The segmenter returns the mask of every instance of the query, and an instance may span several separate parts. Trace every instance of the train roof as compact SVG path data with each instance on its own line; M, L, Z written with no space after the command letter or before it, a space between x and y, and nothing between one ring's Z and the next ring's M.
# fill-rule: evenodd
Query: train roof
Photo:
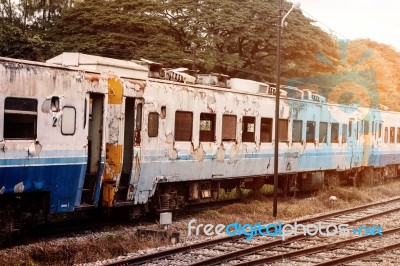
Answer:
M65 66L88 71L101 72L106 72L110 71L122 77L138 79L147 79L148 75L148 68L147 68L136 63L136 62L105 57L91 55L80 53L65 52L46 61L46 63Z

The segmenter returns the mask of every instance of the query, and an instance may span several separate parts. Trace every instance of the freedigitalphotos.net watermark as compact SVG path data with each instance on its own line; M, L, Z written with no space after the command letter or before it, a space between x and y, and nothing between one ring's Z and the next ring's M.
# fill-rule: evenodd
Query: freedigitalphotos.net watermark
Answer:
M303 235L316 236L317 234L330 237L335 235L344 236L350 236L350 234L361 235L383 235L383 228L380 226L363 226L351 228L350 229L349 224L331 224L325 225L321 223L313 223L305 225L296 222L293 224L284 224L281 222L276 223L263 224L260 222L253 224L241 224L237 222L231 223L227 225L221 224L216 225L210 224L196 224L197 220L193 219L188 222L188 236L204 234L207 236L212 236L216 235L221 236L227 235L229 236L242 235L246 236L246 240L251 240L253 237L258 235L263 236L280 236L284 240L288 237L301 234Z

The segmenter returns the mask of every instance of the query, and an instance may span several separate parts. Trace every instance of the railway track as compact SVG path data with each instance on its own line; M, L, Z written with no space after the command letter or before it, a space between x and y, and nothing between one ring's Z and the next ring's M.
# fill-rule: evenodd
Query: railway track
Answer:
M57 221L37 224L30 227L15 231L12 237L0 243L0 247L10 247L21 244L27 244L41 240L66 237L72 235L82 235L100 231L117 226L130 226L134 227L140 225L151 225L160 218L155 214L133 219L129 219L128 215L116 214L109 217L106 215L98 213L93 213L93 216L79 215L77 216L68 214L57 219L57 217L52 218ZM188 215L206 210L220 208L227 205L239 202L238 198L233 200L218 201L211 204L200 204L183 209L176 213L177 218L184 217Z
M400 220L397 227L392 225L390 229L385 226L384 236L361 236L335 237L325 237L318 234L314 237L301 234L291 236L284 240L280 238L268 236L256 236L251 241L247 241L244 236L223 237L176 248L169 249L155 253L109 262L103 265L190 265L243 265L282 264L300 265L307 264L336 265L341 262L345 263L388 250L397 248L400 242L395 240L400 238ZM400 212L400 197L390 200L361 206L294 221L300 224L305 224L317 222L324 226L331 224L348 224L354 227L362 225L361 222L366 222L373 219L374 224L387 224L391 221L397 220ZM331 264L327 260L332 259Z

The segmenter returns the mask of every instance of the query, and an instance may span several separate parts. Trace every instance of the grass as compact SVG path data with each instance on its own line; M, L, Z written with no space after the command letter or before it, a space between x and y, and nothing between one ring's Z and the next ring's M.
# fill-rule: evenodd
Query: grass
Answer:
M134 228L119 227L106 233L84 237L77 237L61 241L48 242L40 244L33 244L0 250L0 265L24 265L28 266L45 265L70 265L78 263L87 263L137 252L142 249L158 247L167 244L163 239L151 237L143 239L136 236L136 232ZM284 199L280 198L278 202L278 221L283 221L306 215L346 208L369 203L400 195L400 181L372 187L345 187L325 188L306 198L299 199L291 198ZM272 198L264 195L271 195L271 187L263 187L260 194L252 200L250 191L242 191L241 195L245 198L242 202L233 204L216 209L207 210L199 213L194 217L183 217L180 222L173 223L173 229L181 232L181 236L187 236L187 223L191 219L196 217L197 223L227 224L235 222L255 224L259 221L267 223L276 221L272 216ZM223 193L225 198L233 197L237 191ZM334 203L329 201L329 196L336 196L338 200Z

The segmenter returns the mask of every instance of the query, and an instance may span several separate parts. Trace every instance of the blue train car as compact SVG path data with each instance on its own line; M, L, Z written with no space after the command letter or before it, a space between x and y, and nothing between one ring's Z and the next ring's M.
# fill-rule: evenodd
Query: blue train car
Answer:
M105 139L104 134L106 111L104 107L107 99L109 77L95 72L89 73L49 64L6 58L0 58L0 212L11 209L13 213L32 212L54 213L71 212L78 208L98 206L104 162Z

